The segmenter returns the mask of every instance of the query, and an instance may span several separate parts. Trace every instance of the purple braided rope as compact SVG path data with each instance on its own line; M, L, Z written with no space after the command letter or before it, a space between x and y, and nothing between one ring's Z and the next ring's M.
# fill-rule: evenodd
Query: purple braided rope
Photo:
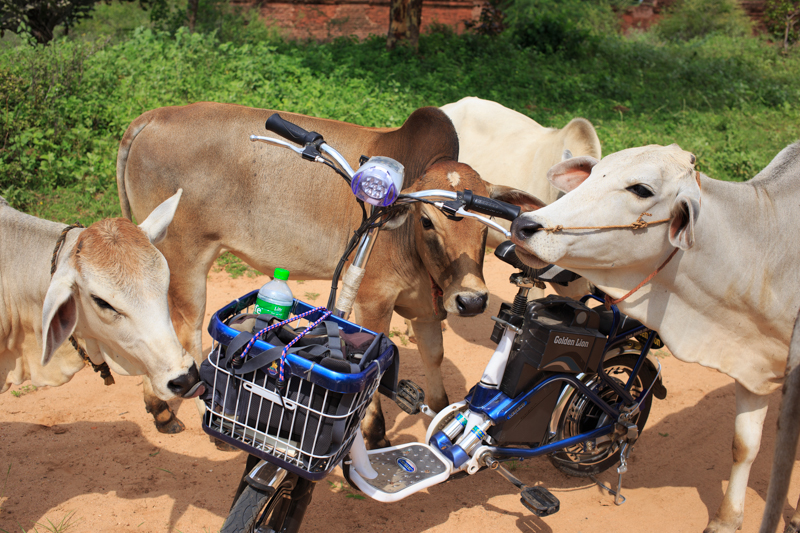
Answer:
M314 328L332 313L323 307L319 307L314 310L324 310L322 316L317 320L311 324L293 340L289 342L283 350L281 355L279 375L279 381L284 382L284 369L285 359L289 348L290 348L303 337L306 333Z
M315 327L332 313L322 306L310 310L294 317L274 324L264 328L255 334L251 340L247 344L239 357L243 359L249 351L253 344L263 335L272 330L294 322L316 312L323 311L323 315L317 320L311 324L285 347L281 354L280 373L279 380L284 381L284 367L287 350L293 345L309 331Z

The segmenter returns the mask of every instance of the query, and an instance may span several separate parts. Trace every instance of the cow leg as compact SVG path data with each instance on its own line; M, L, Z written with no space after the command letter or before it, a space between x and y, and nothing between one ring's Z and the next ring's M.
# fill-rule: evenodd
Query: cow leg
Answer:
M417 338L417 347L421 357L426 379L426 404L432 409L437 412L449 405L448 398L444 386L440 368L443 360L443 339L440 321L427 321L411 320L412 326Z
M796 509L797 509L790 520L785 526L784 533L800 533L800 502L799 500Z
M185 429L184 425L169 408L168 404L156 396L152 388L152 384L147 376L143 376L143 393L146 411L153 416L155 426L160 433L171 434L179 433Z
M219 253L216 249L198 250L183 250L180 243L166 239L159 246L169 265L171 277L169 291L170 316L179 341L199 365L202 361L202 339L201 334L206 303L206 279L212 263ZM144 399L147 411L153 415L155 425L159 432L172 434L181 432L185 427L164 401L155 396L146 377L144 377Z
M737 412L732 450L733 458L733 465L729 483L722 502L715 516L709 523L703 533L731 533L741 528L743 519L744 501L751 467L760 447L761 436L768 405L768 396L755 395L736 382L736 396Z
M354 308L357 323L375 332L389 333L394 302L374 296L368 292L370 287L363 284L359 296L367 296L366 298L360 299L355 303ZM376 449L391 446L390 442L385 438L386 427L380 401L380 394L376 392L368 407L361 425L361 429L368 449Z

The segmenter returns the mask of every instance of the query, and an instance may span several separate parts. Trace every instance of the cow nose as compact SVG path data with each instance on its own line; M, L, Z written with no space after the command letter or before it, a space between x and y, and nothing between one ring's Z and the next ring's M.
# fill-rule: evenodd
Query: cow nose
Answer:
M185 396L198 383L200 379L198 370L196 365L193 361L192 365L186 373L172 380L167 383L168 388L177 396Z
M513 222L510 230L515 239L520 242L526 241L532 237L536 231L540 230L543 226L536 222L525 217L517 217Z
M476 295L460 295L456 296L455 301L460 316L473 316L484 312L487 304L488 297L488 293L480 293Z

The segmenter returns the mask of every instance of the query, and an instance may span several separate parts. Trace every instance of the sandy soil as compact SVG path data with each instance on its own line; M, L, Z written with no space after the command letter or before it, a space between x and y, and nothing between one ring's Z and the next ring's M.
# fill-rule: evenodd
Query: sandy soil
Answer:
M219 452L202 431L194 404L172 402L188 429L181 434L170 436L157 433L143 406L139 377L117 377L117 384L106 388L98 376L86 369L63 387L34 390L18 387L0 397L0 531L141 532L216 532L224 521L245 460L243 452ZM734 385L730 378L711 370L681 362L661 351L668 399L654 402L648 425L635 447L622 489L628 501L618 508L611 497L589 481L563 476L544 458L521 462L514 472L525 483L546 485L561 501L561 512L542 520L521 506L517 490L496 473L488 471L431 488L392 505L354 497L338 470L317 486L304 531L329 533L359 531L439 532L470 531L580 532L637 531L701 532L720 502L730 473L734 410ZM445 384L452 400L461 397L479 377L492 351L490 314L515 293L507 281L511 268L488 256L486 267L487 283L491 291L490 312L473 319L450 318L445 336ZM762 513L772 457L779 394L772 395L761 452L751 472L743 532L757 531ZM209 310L215 310L236 297L262 285L266 278L229 278L225 273L210 275ZM383 402L392 443L411 442L424 437L424 417L408 417L394 405ZM402 376L423 384L421 368L413 345L401 345ZM295 297L325 302L328 282L291 282ZM796 476L783 514L788 515L800 492L800 476ZM600 476L607 483L617 482L614 470ZM402 320L396 316L392 328L403 329Z

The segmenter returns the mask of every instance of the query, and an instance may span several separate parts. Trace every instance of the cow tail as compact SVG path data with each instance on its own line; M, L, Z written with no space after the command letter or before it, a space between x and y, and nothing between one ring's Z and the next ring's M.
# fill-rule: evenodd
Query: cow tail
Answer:
M132 216L130 204L125 185L126 169L128 159L133 142L138 135L150 121L148 116L142 115L132 122L126 131L120 143L117 160L116 173L118 192L122 214L126 218L132 221Z
M772 470L760 533L774 533L779 522L788 491L800 433L800 314L795 323L790 346L787 364L787 375L783 387L783 396L779 416Z

